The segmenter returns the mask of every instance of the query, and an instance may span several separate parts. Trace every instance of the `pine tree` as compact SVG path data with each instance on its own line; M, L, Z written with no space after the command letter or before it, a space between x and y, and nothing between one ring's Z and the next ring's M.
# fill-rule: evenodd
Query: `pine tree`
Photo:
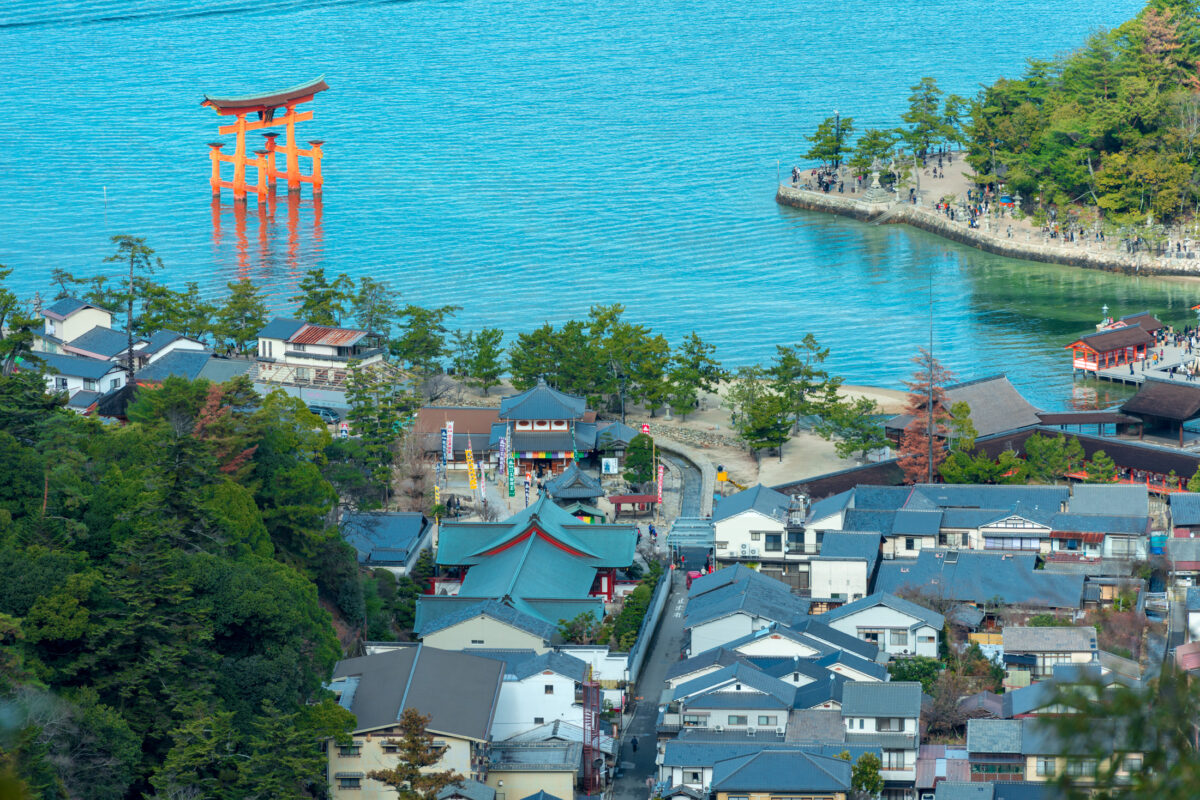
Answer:
M942 443L949 435L947 424L950 418L944 387L955 377L927 350L921 347L920 354L912 360L919 366L906 385L910 391L904 412L913 419L904 430L898 453L900 466L908 483L932 481L946 455Z
M461 783L465 778L452 770L428 771L441 760L441 753L434 745L434 738L426 730L430 717L422 715L415 708L407 708L401 714L398 723L401 737L386 739L387 743L398 747L398 760L395 766L389 769L368 772L368 778L382 782L396 789L398 800L435 800L439 792L448 786Z
M227 283L229 293L224 304L218 309L213 330L215 337L223 342L230 348L239 353L251 353L257 345L257 333L266 324L267 310L264 298L255 285L248 280L241 280Z

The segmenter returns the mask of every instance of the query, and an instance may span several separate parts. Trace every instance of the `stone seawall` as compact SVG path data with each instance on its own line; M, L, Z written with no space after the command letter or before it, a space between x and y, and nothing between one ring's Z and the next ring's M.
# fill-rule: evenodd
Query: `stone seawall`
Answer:
M1011 258L1136 275L1163 275L1200 276L1200 261L1160 258L1140 254L1136 256L1103 250L1059 246L997 236L978 228L973 229L926 208L905 204L868 203L842 194L834 195L784 185L779 187L776 198L777 203L805 210L831 213L877 224L907 224L949 240L995 254Z

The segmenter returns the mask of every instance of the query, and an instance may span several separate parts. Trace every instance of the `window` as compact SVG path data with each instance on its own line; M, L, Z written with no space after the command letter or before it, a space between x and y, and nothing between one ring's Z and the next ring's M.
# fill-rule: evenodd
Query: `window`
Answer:
M775 726L777 723L777 717L773 715L758 715L758 726Z
M902 750L884 750L882 768L885 769L897 770L906 768L906 753Z
M751 541L762 541L762 532L751 532L750 537Z
M399 745L394 743L386 742L381 746L383 752L389 754L395 754L399 752Z
M890 634L890 640L892 645L897 646L908 646L908 632L903 630L892 630Z
M706 727L707 723L707 716L703 715L684 714L682 720L683 727Z
M748 717L745 715L729 715L727 724L731 726L744 726L748 724Z
M1056 775L1057 767L1057 759L1054 757L1049 757L1039 756L1036 761L1036 775L1040 777L1052 777Z
M1137 552L1136 540L1130 537L1109 537L1112 556L1118 558L1135 557Z
M83 389L90 391L95 391L97 388L97 381L93 379L85 379L83 383Z
M59 391L67 390L68 386L68 382L67 378L63 377L57 377L56 380L56 386Z
M876 732L902 732L904 727L904 722L902 718L876 718Z
M119 378L112 378L109 383L109 389L116 389L119 384Z
M728 541L717 541L713 544L717 550L723 550L728 548Z
M773 552L782 552L782 534L767 534L765 544L766 551Z
M486 642L484 640L474 639L472 639L471 642L472 645L482 645Z
M917 549L917 542L915 537L905 537L905 550L912 551Z
M1084 758L1080 759L1074 759L1067 762L1065 771L1068 776L1089 776L1094 775L1096 768L1096 763L1095 759Z
M534 724L544 724L544 717L534 717L533 722L534 720Z
M361 778L357 777L338 777L339 784L338 789L361 789Z
M361 744L355 741L353 744L347 745L338 745L338 755L341 757L357 757L361 755Z
M1121 771L1128 773L1138 772L1142 770L1143 760L1142 755L1126 755L1123 760L1121 766Z
M293 344L293 349L297 352L306 352L306 344L301 344L295 343L297 344Z
M929 635L923 635L918 637L918 642L922 644L931 644L936 641L935 636Z
M544 684L544 694L549 695L554 694L554 686L551 684Z
M882 629L874 629L858 628L858 637L863 640L875 644L879 644L881 637L883 633Z
M692 771L688 773L689 777L689 781L694 783L698 783L702 781L702 777L700 772Z
M865 719L860 718L858 721L858 726L859 730L863 730L865 726Z

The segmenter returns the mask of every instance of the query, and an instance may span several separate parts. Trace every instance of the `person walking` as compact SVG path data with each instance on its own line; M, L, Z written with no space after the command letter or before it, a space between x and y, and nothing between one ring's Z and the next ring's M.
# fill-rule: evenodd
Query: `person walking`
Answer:
M631 738L631 749L634 754L636 754L638 749L638 740L636 736Z

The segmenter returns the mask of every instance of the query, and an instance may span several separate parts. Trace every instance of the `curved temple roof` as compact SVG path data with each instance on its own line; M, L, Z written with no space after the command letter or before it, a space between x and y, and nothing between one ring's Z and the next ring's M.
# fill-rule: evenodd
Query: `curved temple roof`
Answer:
M233 97L216 97L206 94L201 106L209 106L219 110L253 111L279 106L289 101L329 89L323 75L314 79L287 89Z

